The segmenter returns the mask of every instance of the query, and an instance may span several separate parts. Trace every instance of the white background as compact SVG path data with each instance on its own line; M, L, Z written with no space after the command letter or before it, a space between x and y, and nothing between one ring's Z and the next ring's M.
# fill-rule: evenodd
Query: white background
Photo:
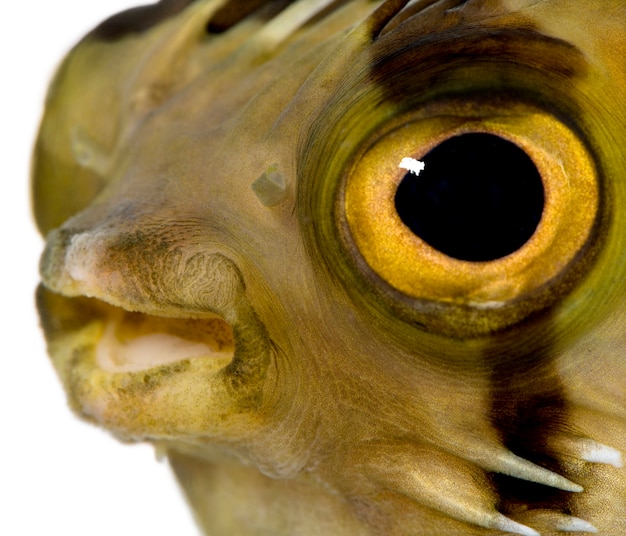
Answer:
M42 244L30 216L28 185L29 158L47 84L62 55L86 32L109 15L142 2L138 0L11 0L3 3L0 36L0 240L0 427L0 534L6 536L136 536L198 536L198 531L165 462L158 463L150 446L122 446L101 430L78 421L69 411L60 385L47 359L35 312L33 294L37 281L37 263Z

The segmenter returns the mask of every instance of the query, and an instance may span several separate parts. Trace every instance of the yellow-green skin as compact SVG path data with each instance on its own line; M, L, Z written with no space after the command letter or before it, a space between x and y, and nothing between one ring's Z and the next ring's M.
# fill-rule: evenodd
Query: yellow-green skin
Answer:
M262 2L164 1L109 21L87 36L66 58L51 87L34 159L34 206L39 229L47 237L38 302L52 360L76 413L128 441L149 441L166 453L200 524L208 535L444 535L561 534L569 527L610 536L626 535L626 471L620 467L619 452L626 453L626 7L624 0L493 0L400 2L355 0L320 11L322 2L295 2L280 13L276 3L254 10ZM597 204L582 196L571 201L594 221L564 264L537 290L520 292L500 304L474 302L461 292L447 299L405 295L384 279L358 247L346 216L346 185L368 147L415 118L438 121L437 103L461 123L488 129L500 113L515 123L514 109L539 110L575 134L583 148L572 152L573 166L588 156ZM103 365L103 353L145 334L161 334L213 347L215 354L127 368ZM497 272L504 286L511 273Z

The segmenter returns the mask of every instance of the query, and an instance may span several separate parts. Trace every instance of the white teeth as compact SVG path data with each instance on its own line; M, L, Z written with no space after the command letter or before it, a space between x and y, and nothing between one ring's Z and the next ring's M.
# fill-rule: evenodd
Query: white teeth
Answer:
M595 442L590 442L588 447L583 452L581 457L585 461L610 465L617 468L623 467L622 454L617 450L611 447Z
M143 370L157 366L198 357L225 357L233 352L217 352L206 344L190 341L177 336L165 333L153 333L140 336L124 342L119 341L115 334L115 324L111 321L107 326L96 350L96 357L99 367L110 372L129 372Z
M493 525L494 529L524 536L542 536L538 532L531 528L524 525L518 523L502 515L497 517L497 519Z
M556 528L561 531L566 532L574 532L597 533L598 529L590 523L582 519L574 517L572 517L567 520L559 523Z

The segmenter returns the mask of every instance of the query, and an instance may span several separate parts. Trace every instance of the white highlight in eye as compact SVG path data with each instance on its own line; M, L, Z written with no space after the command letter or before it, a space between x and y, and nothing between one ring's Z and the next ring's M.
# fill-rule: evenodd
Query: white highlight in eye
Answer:
M423 171L425 167L425 163L414 158L410 157L403 157L399 165L400 168L407 170L415 175L419 175Z

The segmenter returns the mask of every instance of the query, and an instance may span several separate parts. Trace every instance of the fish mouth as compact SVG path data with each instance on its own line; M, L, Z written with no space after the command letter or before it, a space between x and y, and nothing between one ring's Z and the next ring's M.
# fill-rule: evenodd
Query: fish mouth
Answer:
M50 233L41 263L42 282L37 293L38 307L52 362L66 390L70 404L78 414L107 428L122 437L144 440L217 433L231 415L241 415L259 404L271 356L268 335L247 297L241 271L231 259L219 253L187 252L156 239L153 234L97 228L79 232L62 229Z
M235 341L232 325L217 316L208 318L171 318L130 311L95 298L81 296L67 297L49 290L41 285L37 292L38 307L44 331L53 351L57 341L75 339L81 341L80 347L84 349L86 333L90 332L90 351L93 366L111 374L136 372L168 367L175 363L200 358L232 362L235 350Z
M139 313L135 313L113 308L111 318L107 320L101 338L97 344L95 358L99 367L110 372L135 372L190 359L203 358L232 359L234 352L234 341L231 325L218 318L202 320L196 319L167 319Z

